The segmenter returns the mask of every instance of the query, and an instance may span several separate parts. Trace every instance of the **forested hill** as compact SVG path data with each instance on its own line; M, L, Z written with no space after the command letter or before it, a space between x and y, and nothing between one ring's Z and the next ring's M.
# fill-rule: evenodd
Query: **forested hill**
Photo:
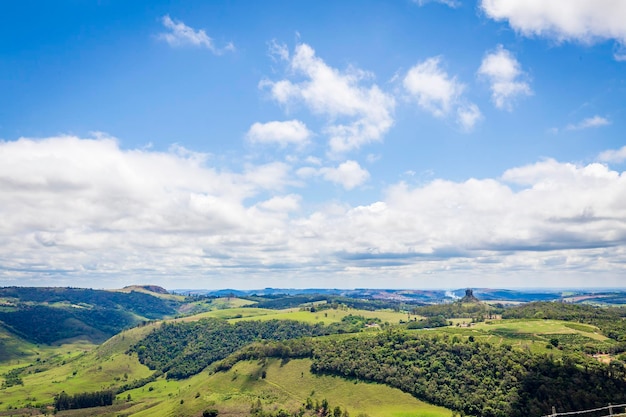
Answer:
M124 329L135 325L143 320L159 319L177 314L178 302L161 298L148 293L135 291L125 292L71 288L48 288L6 287L0 289L0 321L7 330L26 340L37 343L53 344L66 339L81 338L100 343Z
M547 355L538 355L506 345L498 346L457 337L417 335L401 331L388 331L370 338L360 337L318 342L314 349L312 369L317 372L384 383L414 395L429 402L481 417L519 417L547 415L553 405L568 411L605 406L609 401L626 403L626 370L622 363L604 364L584 355L563 355L562 359Z

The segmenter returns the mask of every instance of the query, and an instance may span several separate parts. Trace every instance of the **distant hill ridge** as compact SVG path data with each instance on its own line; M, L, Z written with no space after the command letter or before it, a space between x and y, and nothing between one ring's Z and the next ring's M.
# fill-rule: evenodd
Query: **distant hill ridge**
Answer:
M122 289L127 290L143 290L159 294L169 294L169 292L164 288L160 286L156 285L129 285L131 286L126 286Z
M32 343L57 344L70 339L81 338L96 343L100 343L124 329L134 326L143 321L161 319L176 315L180 302L162 288L157 286L148 285L132 287L124 290L100 290L63 287L0 287L0 297L7 306L0 308L0 323L11 333Z

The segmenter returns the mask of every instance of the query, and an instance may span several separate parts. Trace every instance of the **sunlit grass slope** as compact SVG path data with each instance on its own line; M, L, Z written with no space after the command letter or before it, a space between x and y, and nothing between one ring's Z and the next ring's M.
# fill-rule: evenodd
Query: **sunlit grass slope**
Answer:
M204 373L184 381L168 381L160 380L138 389L129 392L135 405L124 412L134 416L197 416L205 408L217 408L221 415L235 416L248 416L251 404L260 398L265 410L277 410L281 408L296 410L304 403L307 397L320 401L325 398L333 407L339 406L349 411L354 416L364 413L372 417L450 417L453 411L424 403L401 391L380 384L357 382L331 376L317 376L310 373L311 360L294 360L284 363L277 359L262 361L250 361L240 362L229 371L211 375ZM263 371L266 371L266 379L261 377ZM154 405L147 408L148 404Z
M14 360L0 364L0 375L13 368L24 368L21 374L23 385L17 385L3 389L0 393L4 408L13 407L21 408L29 404L52 403L54 395L64 391L69 394L107 389L149 376L153 373L138 361L136 355L129 355L125 353L131 345L143 338L156 325L150 325L125 331L115 336L96 348L92 345L77 342L77 343L53 347L33 347L38 353L18 363Z

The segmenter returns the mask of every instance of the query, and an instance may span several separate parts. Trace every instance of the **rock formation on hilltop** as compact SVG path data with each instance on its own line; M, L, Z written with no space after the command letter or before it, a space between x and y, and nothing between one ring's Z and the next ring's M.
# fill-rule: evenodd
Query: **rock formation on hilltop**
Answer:
M471 289L466 289L465 294L465 295L460 301L463 303L479 303L480 301L478 298L473 295L473 290Z

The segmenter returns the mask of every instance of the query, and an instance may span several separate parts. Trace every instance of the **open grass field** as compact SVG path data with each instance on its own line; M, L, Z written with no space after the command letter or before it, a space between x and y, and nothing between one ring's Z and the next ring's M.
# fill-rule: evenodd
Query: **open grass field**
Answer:
M594 326L555 320L541 320L494 320L476 324L475 328L492 332L505 333L539 335L566 334L578 334L596 340L606 340L607 338L600 333L599 329Z
M58 346L32 346L36 353L25 360L16 360L0 363L0 375L14 368L24 368L21 374L23 385L17 385L3 389L0 396L2 402L0 408L20 408L29 404L50 403L55 395L65 390L68 394L89 391L97 391L149 376L152 372L138 362L136 355L125 355L126 350L148 333L155 325L136 328L120 333L98 347L89 343L79 342ZM4 380L0 376L0 383Z
M22 340L10 333L0 324L0 373L2 373L1 369L2 363L17 363L34 359L37 352L35 345Z
M209 317L225 319L225 320L240 318L245 318L252 317L250 318L262 317L269 315L276 314L277 310L254 308L248 308L242 307L240 308L233 308L213 310L185 317L174 319L174 321L181 321L186 322L199 320L203 318L211 318Z
M227 372L210 375L204 373L182 382L167 381L160 380L139 389L128 392L136 405L124 411L126 415L138 416L198 416L202 410L211 407L216 408L220 411L220 415L236 417L248 416L251 404L259 398L265 410L275 411L281 408L298 409L309 396L313 401L327 399L332 407L338 406L349 411L354 416L364 413L371 417L450 417L453 411L424 403L403 392L380 384L356 382L330 376L317 376L310 373L310 360L294 360L284 363L276 359L265 361L247 361L238 363L234 368ZM264 370L267 375L265 379L260 377ZM153 407L142 409L151 403Z
M264 310L263 308L258 316L250 315L231 320L231 321L248 320L270 320L274 319L285 320L295 320L310 323L316 323L320 322L328 325L329 324L341 321L343 317L350 315L356 315L363 316L367 318L377 318L383 322L388 322L392 324L397 324L402 320L407 320L407 313L396 312L389 310L381 310L373 311L353 309L335 309L321 310L313 312L301 310L297 308L282 310ZM255 309L246 309L249 310L257 310Z
M435 332L441 334L456 335L460 337L474 337L475 340L497 344L505 343L514 346L528 349L534 353L547 353L560 354L558 350L552 350L546 346L553 337L565 340L572 339L581 343L587 340L591 343L601 343L610 340L599 332L601 331L596 327L591 325L555 320L548 320L489 320L485 322L473 324L469 327L459 327L455 325L436 329L417 331Z
M232 322L247 320L259 320L263 321L276 319L281 320L294 320L309 323L320 323L329 324L341 321L342 318L350 314L363 316L367 318L377 318L386 323L397 324L402 320L406 321L409 317L406 313L387 310L380 310L374 311L354 309L331 309L312 312L294 308L279 310L257 308L237 307L233 308L218 309L180 318L174 319L174 321L196 321L201 319L210 317L226 319ZM412 315L411 318L417 317Z
M193 315L218 310L233 309L253 305L258 302L233 297L233 298L224 297L214 299L194 301L195 302L189 302L183 305L178 311L182 314L189 314Z

